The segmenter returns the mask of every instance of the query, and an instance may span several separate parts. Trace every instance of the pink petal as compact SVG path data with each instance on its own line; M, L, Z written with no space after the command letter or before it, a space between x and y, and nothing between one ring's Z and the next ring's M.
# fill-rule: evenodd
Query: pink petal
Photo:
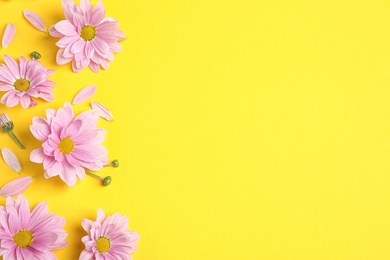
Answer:
M77 95L75 96L73 100L73 104L79 104L85 101L91 97L93 96L93 95L96 91L96 85L92 85L88 86L79 91Z
M39 15L32 11L26 10L24 10L23 13L24 17L35 27L39 30L43 31L44 32L46 31L46 27L42 19Z
M91 102L91 106L94 111L102 118L107 119L105 120L111 121L113 120L113 116L111 112L112 111L109 111L107 107L102 104L102 103L94 101L95 102Z
M1 150L3 158L5 162L10 168L16 172L20 173L21 171L21 166L19 161L16 156L12 151L7 148L4 148Z
M5 48L11 43L15 35L16 31L16 29L14 25L10 23L8 23L5 29L2 40L2 47Z
M0 196L6 197L13 196L17 196L24 192L29 186L31 183L33 178L29 176L24 176L13 180L4 185L0 190Z

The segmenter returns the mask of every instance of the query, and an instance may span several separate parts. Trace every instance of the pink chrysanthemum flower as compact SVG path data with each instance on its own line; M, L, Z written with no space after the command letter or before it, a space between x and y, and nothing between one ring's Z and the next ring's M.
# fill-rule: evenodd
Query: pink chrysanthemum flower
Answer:
M36 60L27 60L23 57L19 57L19 64L8 55L4 55L5 64L0 65L0 91L8 92L1 97L1 103L6 104L7 107L13 107L20 103L24 109L37 104L37 102L31 98L41 98L47 101L53 101L53 91L52 87L56 85L54 82L46 79L54 73L54 70L49 70L38 61Z
M66 239L67 233L64 229L65 219L53 213L48 213L48 208L46 202L41 202L30 212L29 204L26 198L22 194L16 199L7 196L6 207L0 206L0 255L4 260L25 259L57 259L52 250L61 249L67 245Z
M102 2L99 0L94 7L89 0L80 0L80 7L72 0L63 0L62 3L66 19L59 22L49 28L49 31L52 36L62 38L56 43L60 49L57 54L57 64L65 64L72 61L72 68L74 72L78 72L88 66L95 72L99 72L100 66L104 69L108 68L109 64L114 58L114 53L121 52L121 45L117 42L124 40L125 34L118 29L119 24L114 18L105 17L106 13Z
M38 163L43 163L45 178L49 178L57 175L70 186L73 187L77 181L77 178L85 179L85 168L94 171L102 169L104 164L108 162L107 153L106 149L102 144L105 138L105 129L97 128L98 116L94 111L90 110L86 111L75 117L72 107L68 102L64 107L57 110L50 109L46 110L46 114L47 118L37 117L33 117L33 123L30 127L32 134L39 140L43 142L42 147L32 151L30 155L30 161Z
M140 238L137 233L138 232L128 230L128 218L118 213L107 217L105 220L105 214L103 210L99 208L96 221L85 219L81 222L84 229L88 234L82 238L85 248L80 255L79 260L90 260L99 259L112 260L123 259L132 260L132 253L138 250L135 244Z

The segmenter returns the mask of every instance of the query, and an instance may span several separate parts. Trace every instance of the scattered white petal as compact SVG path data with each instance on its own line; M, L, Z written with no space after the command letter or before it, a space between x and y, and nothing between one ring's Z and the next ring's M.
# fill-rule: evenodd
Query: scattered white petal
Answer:
M74 98L72 103L75 104L79 104L87 100L88 99L93 96L96 91L96 86L94 85L90 85L80 90Z
M32 11L28 10L24 10L23 13L24 17L36 28L44 32L46 31L46 27L42 19L39 15Z
M24 176L13 180L5 184L0 190L0 196L4 197L13 196L17 196L24 192L30 185L33 179L32 177L28 176Z
M21 166L19 161L16 156L12 151L7 148L4 148L0 151L2 152L2 156L5 162L10 168L16 172L20 173L21 171Z
M2 48L6 48L12 41L14 38L16 31L16 29L14 25L10 23L8 23L5 29L2 39Z
M91 106L94 111L102 118L107 119L105 120L111 121L113 120L113 116L110 110L108 110L108 108L99 102L93 101L92 103L91 101Z

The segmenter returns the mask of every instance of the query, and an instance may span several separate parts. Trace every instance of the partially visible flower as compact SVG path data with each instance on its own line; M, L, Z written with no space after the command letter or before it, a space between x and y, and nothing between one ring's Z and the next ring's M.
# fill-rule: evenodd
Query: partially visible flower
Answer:
M56 43L60 49L57 54L57 64L64 64L72 62L72 68L74 72L78 72L88 66L93 72L98 72L100 68L107 69L110 63L114 58L114 53L121 52L121 47L119 41L124 40L125 36L123 32L119 30L119 24L114 18L105 17L106 13L102 1L99 0L94 7L89 0L80 0L80 7L72 0L63 0L62 3L66 20L60 21L49 28L49 32L52 36L62 38Z
M107 121L111 121L113 120L113 116L112 113L106 106L99 102L95 101L93 101L92 103L91 101L91 106L94 111L102 118L106 119Z
M23 108L27 108L37 103L31 98L41 98L47 101L53 101L53 91L52 87L56 85L54 82L46 79L54 73L54 70L49 70L38 61L36 60L27 60L23 57L19 58L19 64L8 55L4 55L5 64L0 65L0 91L6 92L2 97L0 101L8 107L12 107L21 104Z
M9 149L7 148L2 148L1 151L3 159L8 166L13 170L18 173L21 173L21 166L19 161L15 154Z
M57 259L52 250L61 249L67 245L66 239L67 233L64 229L65 219L53 213L48 213L48 208L46 202L41 202L30 212L29 204L25 196L21 195L16 199L11 197L7 197L6 203L5 207L0 207L0 255L4 260L19 259Z
M7 112L2 112L4 113L0 114L0 126L3 132L9 133L9 134L11 137L17 144L21 149L25 149L24 145L23 145L13 132L14 127L14 123L13 122L6 113Z
M2 39L2 48L6 48L12 41L13 40L16 33L16 29L14 25L10 23L8 23L5 29Z
M128 218L119 213L109 216L105 219L105 214L102 209L98 209L96 222L88 219L83 219L82 223L83 229L89 234L82 238L85 248L80 255L79 260L86 260L101 259L110 260L125 259L132 260L132 253L138 250L136 243L140 238L137 232L128 230Z
M28 176L24 176L13 180L5 184L0 190L0 196L4 197L13 196L17 196L23 193L30 185L33 179L32 177Z
M32 134L39 140L43 142L42 147L32 151L30 155L30 161L43 164L45 178L48 178L59 175L62 180L68 185L73 187L77 181L78 178L85 179L85 168L94 171L101 170L108 161L107 150L102 144L105 138L106 129L97 128L98 116L94 111L90 110L86 111L75 117L72 107L68 102L64 107L57 110L50 109L46 110L47 118L37 117L33 117L33 123L30 127Z
M78 92L74 98L72 103L75 104L79 104L85 101L91 97L93 96L96 91L96 85L90 85L86 87L85 87Z
M39 15L32 11L28 10L24 10L23 13L24 17L36 28L41 31L46 32L46 27L42 19Z

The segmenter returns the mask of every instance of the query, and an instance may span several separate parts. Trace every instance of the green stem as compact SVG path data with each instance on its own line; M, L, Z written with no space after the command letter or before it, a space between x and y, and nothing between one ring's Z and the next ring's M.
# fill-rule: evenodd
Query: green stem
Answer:
M23 145L13 132L12 130L8 132L13 139L21 149L25 149L24 145Z
M112 178L110 176L104 177L104 178L91 172L85 170L85 172L86 174L99 179L101 180L103 185L106 186L108 186L111 182Z

